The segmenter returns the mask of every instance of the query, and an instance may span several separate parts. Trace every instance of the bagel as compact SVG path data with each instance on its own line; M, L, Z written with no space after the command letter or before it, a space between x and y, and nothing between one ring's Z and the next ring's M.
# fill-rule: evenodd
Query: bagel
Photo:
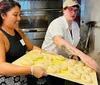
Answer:
M42 59L52 61L53 59L53 57L49 56L44 56L44 58Z
M83 68L85 73L89 73L93 71L92 69L87 66L84 66Z
M69 67L70 66L74 66L72 65L76 64L77 61L72 59L68 59L67 63Z
M68 70L68 73L67 73L71 78L80 79L81 78L81 74L75 70L71 71L73 70Z
M54 66L48 66L47 71L50 73L56 73L57 70L56 69Z
M80 61L78 61L75 65L76 68L81 67L85 66L84 65L84 63Z
M61 61L64 61L65 59L63 56L59 55L57 55L56 58L57 59Z
M29 66L34 65L34 61L32 60L28 60L27 62L24 58L23 60L20 60L19 63L20 64L23 66Z
M78 70L73 66L68 66L68 70L71 71Z
M81 79L82 80L87 83L91 83L92 81L92 80L89 74L82 74Z
M37 64L34 66L39 66L45 69L46 70L49 64L47 63L41 63L43 62Z
M62 70L67 70L68 68L67 62L66 64L65 62L61 64L60 67Z
M84 74L84 70L83 67L78 67L77 70L79 72L82 74Z

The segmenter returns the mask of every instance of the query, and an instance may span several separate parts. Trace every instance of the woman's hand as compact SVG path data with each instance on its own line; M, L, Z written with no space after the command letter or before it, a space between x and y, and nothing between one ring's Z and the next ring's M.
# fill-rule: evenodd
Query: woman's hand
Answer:
M35 67L31 67L31 74L38 78L42 77L43 76L47 76L46 71L42 68L39 66L33 66Z
M81 60L87 65L91 68L96 71L98 70L98 66L96 62L90 57L87 55L83 56L85 57L80 57Z

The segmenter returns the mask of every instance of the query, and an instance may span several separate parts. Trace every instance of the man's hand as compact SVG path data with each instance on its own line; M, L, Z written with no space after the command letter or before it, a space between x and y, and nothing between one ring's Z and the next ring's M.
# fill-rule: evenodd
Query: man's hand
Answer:
M90 57L88 55L84 55L84 57L80 57L81 60L91 68L96 71L98 70L98 66L96 62Z

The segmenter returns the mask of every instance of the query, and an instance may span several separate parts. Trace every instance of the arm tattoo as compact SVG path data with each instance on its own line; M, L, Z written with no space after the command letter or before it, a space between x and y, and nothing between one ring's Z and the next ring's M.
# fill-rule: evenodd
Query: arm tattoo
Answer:
M70 54L69 50L68 49L65 45L66 44L62 44L60 48L65 52L68 54Z
M61 49L65 52L70 55L76 55L76 52L72 49L67 48L66 45L62 44L61 47Z

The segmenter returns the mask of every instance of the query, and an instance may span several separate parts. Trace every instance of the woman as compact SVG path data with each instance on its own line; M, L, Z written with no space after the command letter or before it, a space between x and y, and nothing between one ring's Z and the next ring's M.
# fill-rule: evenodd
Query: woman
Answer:
M97 67L98 67L96 63L92 58L85 54L81 51L76 48L78 45L80 38L80 30L78 24L73 20L76 18L78 11L78 10L80 7L80 6L76 0L65 0L65 2L63 4L63 16L61 16L52 21L49 26L46 34L45 39L43 43L42 48L49 51L53 51L53 52L57 53L66 57L72 57L73 54L77 59L77 56L85 63L90 67L95 70L97 71ZM60 85L62 84L58 83L58 81L60 80L57 80L57 83Z
M18 27L19 23L21 19L21 7L18 2L15 1L3 0L0 3L0 27L1 25L0 32L0 85L27 85L27 80L26 76L23 75L31 74L38 78L43 77L41 76L46 76L46 73L44 69L40 67L35 67L33 68L34 67L22 66L17 66L12 64L10 64L14 61L25 54L27 50L29 51L33 49L37 49L42 51L43 50L33 45L24 34Z

